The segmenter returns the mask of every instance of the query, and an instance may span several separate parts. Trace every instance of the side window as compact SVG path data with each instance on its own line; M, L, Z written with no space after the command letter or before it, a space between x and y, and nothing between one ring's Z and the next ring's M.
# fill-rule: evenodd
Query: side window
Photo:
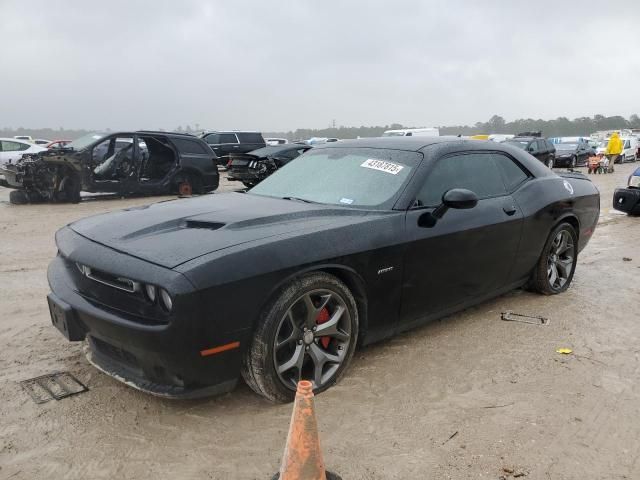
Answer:
M524 171L514 160L502 154L495 153L493 156L496 163L501 172L504 183L508 192L512 192L517 187L529 178L529 174Z
M216 133L212 133L203 138L205 139L205 140L208 144L213 145L221 143L220 140L220 135Z
M542 152L546 152L550 150L547 146L545 140L537 140L538 148L539 151Z
M454 188L464 188L473 191L480 199L497 196L505 195L506 191L501 174L492 154L488 153L470 153L466 154L458 154L440 159L430 172L423 187L417 197L419 204L423 206L435 206L440 204L443 194L447 191Z
M220 139L219 143L222 144L227 144L238 143L238 141L236 135L232 133L223 133L219 135Z
M8 152L19 151L23 151L28 149L30 145L26 144L17 142L9 141L2 141L2 146L1 151Z
M173 138L173 142L179 151L186 153L195 154L205 154L207 153L203 146L200 143L193 140L177 138Z
M238 132L237 136L240 143L261 144L265 143L261 133L251 132Z
M551 141L545 140L546 145L549 152L554 152L555 150L555 145L550 142Z
M537 143L537 141L533 140L535 141L532 141L527 149L531 154L535 154L539 153L539 149Z

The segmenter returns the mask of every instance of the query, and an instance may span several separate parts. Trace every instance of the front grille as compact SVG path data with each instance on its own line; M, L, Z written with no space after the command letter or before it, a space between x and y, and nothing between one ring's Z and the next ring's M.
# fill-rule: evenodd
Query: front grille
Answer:
M76 264L79 270L83 275L92 280L117 289L132 293L140 291L140 283L127 278L121 277L93 268L80 264Z
M104 355L110 359L129 367L140 371L140 366L135 356L129 352L123 349L110 344L94 337L91 337L91 342L96 349L98 353Z

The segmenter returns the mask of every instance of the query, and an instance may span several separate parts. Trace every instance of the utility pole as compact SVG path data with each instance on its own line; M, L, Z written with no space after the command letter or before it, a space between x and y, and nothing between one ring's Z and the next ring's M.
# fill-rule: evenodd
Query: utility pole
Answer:
M332 124L332 128L335 129L336 127L335 119L333 119Z

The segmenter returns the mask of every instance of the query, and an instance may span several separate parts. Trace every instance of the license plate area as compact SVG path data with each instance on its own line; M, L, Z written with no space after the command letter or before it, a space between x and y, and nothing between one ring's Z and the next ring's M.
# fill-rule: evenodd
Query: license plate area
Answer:
M85 337L85 333L76 318L74 310L69 305L58 299L53 294L49 294L47 298L52 324L70 341L82 341Z

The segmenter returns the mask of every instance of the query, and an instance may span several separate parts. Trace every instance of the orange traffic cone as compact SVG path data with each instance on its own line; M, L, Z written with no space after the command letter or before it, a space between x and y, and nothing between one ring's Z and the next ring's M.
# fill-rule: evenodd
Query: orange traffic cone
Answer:
M315 413L312 386L311 382L303 380L298 383L292 416L280 472L274 476L272 480L341 480L338 475L325 471L322 453L320 449L318 431Z

